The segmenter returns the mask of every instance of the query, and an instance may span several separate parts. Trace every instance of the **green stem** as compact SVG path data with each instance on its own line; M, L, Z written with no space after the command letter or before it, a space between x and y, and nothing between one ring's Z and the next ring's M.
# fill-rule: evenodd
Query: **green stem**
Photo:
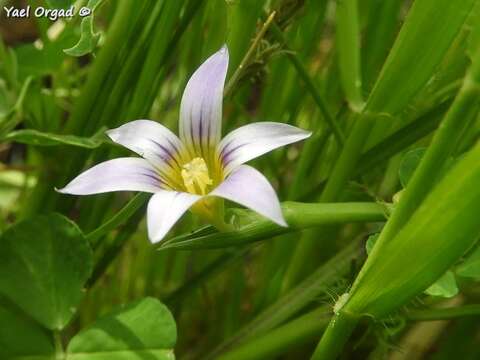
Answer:
M217 360L242 360L246 359L253 360L258 360L274 358L280 355L290 349L304 344L320 335L324 329L329 318L329 309L324 306L299 317L263 335L254 338L250 341L237 347L229 352L219 356Z
M321 225L328 225L361 222L379 222L385 220L385 207L376 203L314 203L310 204L290 202L282 203L283 214L289 226L281 227L259 216L248 213L249 224L236 229L224 232L216 232L189 237L179 236L178 240L174 238L162 243L159 248L163 250L170 248L181 250L224 248L230 246L237 246L266 239L283 234Z
M25 98L29 88L33 79L33 77L32 76L28 76L25 80L23 84L20 92L16 102L13 109L17 112L21 113Z
M308 74L307 70L295 52L290 49L282 31L275 23L272 23L270 30L277 41L283 46L286 51L286 55L297 71L298 74L304 82L307 89L310 93L323 115L326 121L330 127L339 145L343 145L345 138L342 130L339 126L328 108L326 101L323 98L313 81Z
M351 177L355 170L356 165L361 156L362 150L367 140L374 123L374 117L365 114L353 119L354 123L351 134L346 141L342 152L324 189L320 198L320 202L325 202L336 201L344 188L346 183Z
M65 355L63 347L61 335L60 331L56 330L54 330L53 333L54 344L55 350L55 360L63 360L65 359Z
M406 315L406 318L411 321L430 321L443 320L454 319L459 317L476 316L480 316L480 304L471 304L462 306L449 308L429 309L409 311Z
M358 7L357 0L342 0L337 3L336 12L336 40L338 51L338 57L341 83L351 109L355 112L359 112L363 109L364 103L362 92L360 41L358 11Z
M252 44L243 58L241 62L228 82L225 87L224 93L224 97L228 96L237 82L242 73L245 68L249 63L251 59L254 54L254 52L260 43L266 32L273 20L275 16L275 10L269 16L256 36Z
M340 311L332 318L315 351L311 359L312 360L333 360L338 357L344 346L357 324L359 319Z

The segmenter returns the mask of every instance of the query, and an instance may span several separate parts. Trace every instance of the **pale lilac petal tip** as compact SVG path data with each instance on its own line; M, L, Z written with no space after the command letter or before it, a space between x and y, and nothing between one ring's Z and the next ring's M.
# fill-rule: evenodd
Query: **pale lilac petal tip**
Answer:
M213 146L216 146L220 140L221 132L222 106L224 85L228 67L229 56L227 47L223 46L222 48L210 57L196 70L187 83L181 102L179 131L181 140L198 153L204 152Z
M311 136L311 132L287 124L272 122L259 122L243 126L229 133L221 142L218 147L220 156L227 174L238 166L246 162L282 146L303 140Z
M209 195L218 196L237 203L249 208L266 217L281 226L288 226L283 216L278 198L273 188L266 178L257 170L247 165L242 165L232 172L229 177L222 182L219 186L212 191Z
M161 182L155 170L149 162L140 158L118 158L101 163L87 170L79 175L63 188L56 190L61 193L77 195L85 195L117 191L134 191L149 192L153 193L161 189Z
M201 196L182 192L162 190L153 195L148 204L147 213L147 225L149 238L152 243L160 242L185 212L196 202L201 199Z

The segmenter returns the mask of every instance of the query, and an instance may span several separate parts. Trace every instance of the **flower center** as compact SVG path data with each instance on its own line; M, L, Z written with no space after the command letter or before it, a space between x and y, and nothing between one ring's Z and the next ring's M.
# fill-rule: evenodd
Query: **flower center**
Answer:
M182 166L181 175L183 179L184 184L188 192L195 194L206 195L206 190L208 185L212 185L214 183L210 177L207 165L204 159L200 157L197 157Z

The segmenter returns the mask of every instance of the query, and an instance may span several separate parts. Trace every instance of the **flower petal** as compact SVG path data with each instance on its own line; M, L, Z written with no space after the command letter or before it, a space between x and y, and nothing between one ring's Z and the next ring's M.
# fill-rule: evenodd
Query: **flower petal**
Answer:
M155 192L161 189L162 183L155 169L148 161L141 158L117 158L99 164L85 171L75 178L63 188L56 191L63 193L77 195L85 195L117 191L130 191Z
M153 163L162 165L164 162L178 161L181 155L183 149L183 145L177 136L166 127L154 121L148 120L136 120L127 123L117 128L109 130L106 133L113 141L133 151Z
M179 138L167 128L157 122L149 120L136 120L125 124L117 128L113 129L107 131L107 135L115 142L131 150L140 155L152 163L158 170L161 174L161 179L171 187L176 187L181 186L182 182L178 175L181 169L182 157L185 153L185 149Z
M208 158L207 152L215 147L220 140L221 132L222 105L224 84L228 66L229 55L225 45L217 52L210 57L196 70L187 83L181 102L179 131L181 140L188 145L189 149L193 155L201 155Z
M275 191L265 177L257 170L247 165L242 165L236 169L216 188L208 195L218 196L235 202L251 209L266 217L281 226L288 226L282 214L280 204Z
M168 232L185 212L196 202L201 199L201 196L182 192L162 190L153 195L148 204L147 213L147 224L149 237L152 243L156 243L162 240Z
M219 155L224 165L225 172L228 173L238 166L244 163L268 152L282 146L302 140L309 137L312 133L287 124L272 122L259 122L243 126L229 133L219 144Z

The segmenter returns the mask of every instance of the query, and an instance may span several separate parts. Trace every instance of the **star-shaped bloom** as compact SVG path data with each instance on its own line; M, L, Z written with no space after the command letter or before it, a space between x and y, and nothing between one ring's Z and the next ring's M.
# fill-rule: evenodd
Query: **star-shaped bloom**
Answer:
M148 234L151 242L159 242L188 209L220 228L223 223L223 198L247 207L266 217L281 226L287 226L275 191L265 177L258 171L245 163L274 149L309 137L311 133L290 125L272 122L261 122L248 124L233 131L221 139L221 129L223 90L228 66L228 49L224 46L201 65L188 81L181 102L179 128L179 137L160 124L150 120L135 120L106 133L115 142L142 156L142 158L126 157L103 162L85 171L59 191L66 194L85 195L117 191L137 191L154 193L149 201L147 211Z

